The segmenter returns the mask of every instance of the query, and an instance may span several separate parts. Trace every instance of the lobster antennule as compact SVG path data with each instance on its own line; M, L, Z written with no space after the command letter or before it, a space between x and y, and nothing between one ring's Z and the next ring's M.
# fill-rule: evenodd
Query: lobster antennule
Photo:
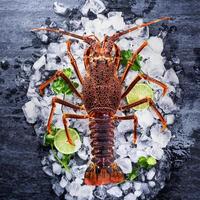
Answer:
M124 175L122 171L118 166L116 163L113 163L108 166L99 166L93 163L91 163L89 167L87 169L85 173L84 182L87 185L95 185L95 186L108 184L112 183L114 184L123 182L125 180Z
M113 42L114 42L120 38L122 36L126 34L136 30L140 28L144 27L157 23L161 21L168 20L173 20L173 18L169 17L163 17L158 19L145 23L142 24L131 28L124 31L119 31L121 32L116 33L110 37Z

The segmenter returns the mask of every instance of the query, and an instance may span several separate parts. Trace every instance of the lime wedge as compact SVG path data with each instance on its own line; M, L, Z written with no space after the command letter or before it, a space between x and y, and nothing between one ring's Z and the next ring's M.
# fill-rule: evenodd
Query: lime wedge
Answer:
M127 102L130 104L138 101L146 97L149 97L153 99L154 94L152 88L148 85L144 83L139 83L135 85L132 90L128 93L127 98ZM145 109L149 107L149 103L144 103L135 107L132 108L136 110L141 110Z
M77 151L78 151L78 150L81 146L81 144L80 137L78 133L75 129L69 128L68 130L73 142L74 142L74 145L71 145L67 140L66 134L64 129L60 130L56 133L56 134L54 138L54 145L58 151L64 154L71 154Z

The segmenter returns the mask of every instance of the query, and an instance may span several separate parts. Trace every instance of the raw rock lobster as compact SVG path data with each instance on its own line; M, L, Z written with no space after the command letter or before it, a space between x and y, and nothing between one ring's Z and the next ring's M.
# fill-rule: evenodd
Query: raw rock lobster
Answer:
M66 133L66 137L69 143L73 145L70 135L69 136L67 118L83 119L89 119L89 127L91 131L90 135L91 139L92 153L93 157L91 163L85 172L84 183L90 185L99 185L113 183L119 183L124 181L124 174L114 161L114 154L113 150L114 144L114 120L134 120L134 125L133 142L136 143L137 136L136 131L138 122L136 115L124 116L117 116L116 114L117 110L126 110L144 103L148 103L158 116L164 128L166 127L166 122L151 98L147 97L131 104L122 106L121 107L120 102L141 79L145 79L158 85L163 88L163 95L165 95L168 87L163 83L150 77L143 73L139 73L138 75L124 91L122 86L125 79L138 54L148 45L147 40L132 54L132 58L128 61L127 65L123 73L122 77L118 77L117 71L118 71L120 64L120 49L115 43L121 36L143 27L165 20L170 20L171 18L165 17L153 21L136 26L127 30L118 32L111 36L105 36L102 42L94 35L86 36L82 36L58 29L44 28L32 29L35 31L41 30L58 33L63 35L67 35L74 38L82 40L90 46L85 50L83 59L86 71L86 75L83 79L80 73L76 61L70 51L71 44L70 40L66 42L67 50L67 54L79 80L82 85L82 93L78 92L70 80L62 71L58 71L49 79L45 82L41 84L39 89L42 96L44 93L44 89L53 81L60 77L64 79L74 93L82 100L83 104L81 105L76 105L56 97L52 98L52 107L47 126L48 133L51 133L51 125L54 112L56 107L56 103L58 103L76 110L78 109L86 111L87 114L82 115L65 113L63 115L63 121Z

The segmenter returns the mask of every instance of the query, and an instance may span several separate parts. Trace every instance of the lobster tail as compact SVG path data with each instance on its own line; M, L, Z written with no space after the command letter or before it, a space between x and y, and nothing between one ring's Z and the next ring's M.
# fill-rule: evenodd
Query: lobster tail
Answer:
M119 183L124 181L124 175L120 168L118 167L116 163L113 163L108 166L98 166L97 164L91 163L89 167L87 169L85 173L84 183L88 185L97 185L95 186L101 185L113 183Z
M114 124L112 119L111 118L109 113L106 114L104 113L99 112L94 114L94 119L90 120L90 124L89 125L91 132L90 136L92 141L91 143L92 149L92 156L93 154L92 162L86 171L84 180L85 184L92 185L100 185L112 183L119 183L124 181L124 176L122 171L121 170L114 161L114 154L113 150L114 144Z

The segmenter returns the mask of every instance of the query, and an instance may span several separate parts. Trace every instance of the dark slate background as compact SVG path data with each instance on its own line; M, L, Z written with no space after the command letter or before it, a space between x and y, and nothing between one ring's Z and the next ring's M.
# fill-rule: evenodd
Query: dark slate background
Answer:
M19 49L22 46L31 46L33 37L29 30L34 27L39 27L48 17L60 23L64 18L54 14L52 7L53 1L47 0L37 0L33 1L25 0L0 0L0 59L7 59L12 64L8 66L5 64L0 66L0 153L0 199L3 200L36 200L57 199L51 190L51 185L50 178L43 173L40 162L44 152L39 143L34 133L32 126L26 123L21 108L26 101L26 90L22 87L16 87L15 79L20 70L18 65L13 65L13 60L18 56L22 59L26 59L30 57L34 50L33 48L28 48L24 50ZM164 16L170 16L175 17L174 21L169 23L173 27L171 32L166 39L165 52L169 60L173 56L178 56L181 60L181 67L183 67L183 72L179 74L180 84L184 92L180 113L184 133L183 137L190 136L189 140L194 140L194 144L191 150L191 157L180 170L173 170L171 178L164 189L158 195L157 200L187 200L191 199L195 200L200 199L200 192L199 188L200 184L200 138L199 134L200 130L200 108L200 48L200 0L131 0L127 1L123 0L106 1L108 9L113 10L123 11L125 18L130 19L141 16L148 20ZM156 33L162 25L154 25L151 29L152 34ZM62 0L68 5L77 5L78 1Z

